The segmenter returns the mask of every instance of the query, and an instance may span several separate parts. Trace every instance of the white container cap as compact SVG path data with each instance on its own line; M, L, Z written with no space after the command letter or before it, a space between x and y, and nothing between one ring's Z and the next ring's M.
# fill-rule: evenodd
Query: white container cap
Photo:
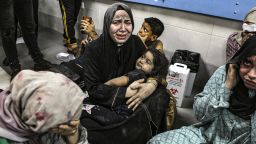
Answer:
M176 72L179 73L187 74L191 71L190 70L188 67L187 69L187 65L179 63L174 63L174 65L170 65L169 70L170 71Z

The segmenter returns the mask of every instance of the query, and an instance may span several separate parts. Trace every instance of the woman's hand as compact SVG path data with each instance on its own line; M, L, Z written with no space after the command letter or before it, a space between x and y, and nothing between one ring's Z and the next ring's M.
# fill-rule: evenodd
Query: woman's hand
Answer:
M70 122L71 123L59 125L58 127L54 128L51 129L51 132L62 135L66 136L68 144L76 144L78 140L79 134L78 129L79 123L80 125L80 120L74 120Z
M138 89L133 89L133 87L138 86L136 85L140 85L139 84L144 82L144 79L140 79L140 80L135 81L129 85L126 91L126 93L125 97L128 98L129 98L135 95L138 91Z
M238 66L235 64L229 64L228 72L227 75L225 83L225 86L230 90L232 90L237 84L239 80L238 76L238 72L237 69L238 71Z
M134 110L138 107L140 103L154 92L156 88L156 85L155 84L150 82L144 83L144 81L145 80L141 79L139 80L138 80L132 83L128 88L130 88L132 90L137 90L137 91L134 95L130 96L130 97L126 103L127 105L128 103L128 108L132 108Z

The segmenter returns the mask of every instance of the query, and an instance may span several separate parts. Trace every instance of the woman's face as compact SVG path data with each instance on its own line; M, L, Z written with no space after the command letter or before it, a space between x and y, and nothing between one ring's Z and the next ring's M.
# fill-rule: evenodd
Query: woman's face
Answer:
M153 70L154 66L153 61L153 56L151 52L147 51L146 53L141 56L141 57L137 59L136 64L136 69L138 69L142 70L147 73L149 73Z
M110 26L109 32L110 36L115 43L120 44L124 43L128 40L131 35L133 28L131 20L127 12L123 10L117 10L113 18L112 22Z
M256 56L253 56L249 57L245 60L241 62L239 71L240 77L241 77L243 81L245 86L250 89L256 89Z

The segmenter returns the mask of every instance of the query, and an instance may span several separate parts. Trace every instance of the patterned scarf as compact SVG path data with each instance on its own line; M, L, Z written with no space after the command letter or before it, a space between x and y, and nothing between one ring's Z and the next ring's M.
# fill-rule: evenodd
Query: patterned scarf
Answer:
M79 119L81 113L82 107L82 102L85 96L82 90L74 83L63 75L51 72L36 72L29 70L23 70L13 79L9 87L8 91L4 91L0 93L0 136L11 140L19 142L23 142L28 140L33 137L37 134L47 132L51 128L55 127L60 124L70 121L70 120Z

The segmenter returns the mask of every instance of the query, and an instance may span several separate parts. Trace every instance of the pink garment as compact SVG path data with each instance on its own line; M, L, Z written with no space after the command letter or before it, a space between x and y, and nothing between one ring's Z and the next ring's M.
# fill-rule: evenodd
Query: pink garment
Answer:
M73 82L64 76L64 75L51 72L36 72L29 70L23 70L13 79L9 87L8 91L3 91L0 95L0 136L14 141L21 142L27 141L28 139L36 134L47 132L51 128L58 126L60 124L67 122L71 120L79 119L82 109L82 102L85 96L82 90Z

